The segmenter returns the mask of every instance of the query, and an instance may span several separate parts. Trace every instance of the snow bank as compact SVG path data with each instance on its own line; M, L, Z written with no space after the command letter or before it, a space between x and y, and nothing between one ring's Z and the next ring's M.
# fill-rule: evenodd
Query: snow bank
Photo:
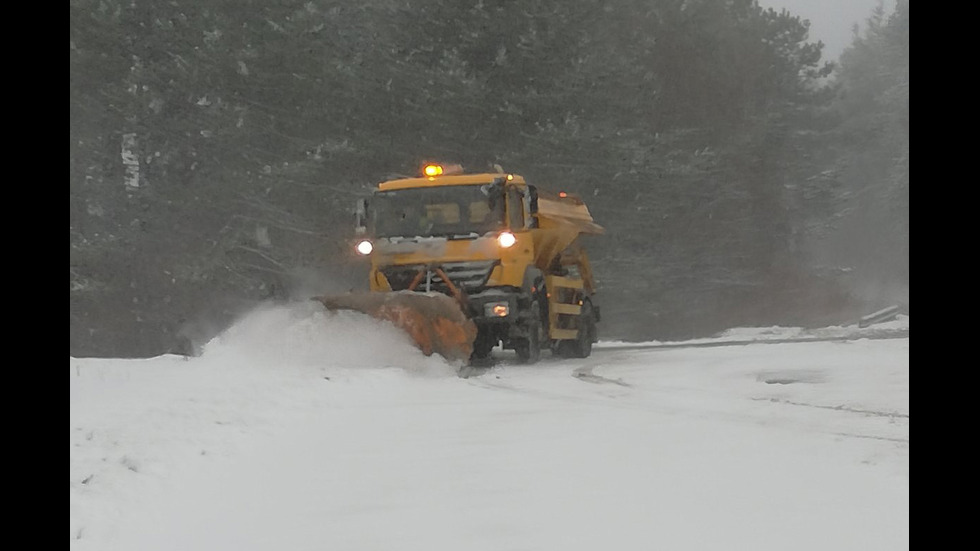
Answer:
M683 341L661 341L631 342L614 340L600 341L598 348L625 348L665 346L663 347L723 344L742 344L756 342L791 341L848 340L886 336L896 336L901 333L908 334L909 328L909 315L899 315L893 320L861 328L857 324L811 328L787 326L741 327L729 329L711 337L694 339Z

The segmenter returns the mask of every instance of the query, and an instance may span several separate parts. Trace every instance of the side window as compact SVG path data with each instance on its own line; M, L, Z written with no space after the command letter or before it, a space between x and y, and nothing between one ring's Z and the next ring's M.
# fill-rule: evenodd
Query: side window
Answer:
M509 227L514 230L520 230L524 228L524 210L523 195L514 185L508 189L507 195L508 199L507 203Z

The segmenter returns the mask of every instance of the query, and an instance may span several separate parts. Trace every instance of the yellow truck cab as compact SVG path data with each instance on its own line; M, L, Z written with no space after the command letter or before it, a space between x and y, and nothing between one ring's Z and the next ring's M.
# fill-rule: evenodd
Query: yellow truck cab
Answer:
M585 251L579 242L580 235L601 233L581 199L570 194L545 192L527 184L522 176L500 172L465 174L460 166L426 165L420 176L381 182L371 198L358 203L356 252L370 258L369 282L371 291L441 293L453 297L478 328L472 359L488 358L496 345L515 350L521 361L536 362L543 346L560 355L583 357L590 355L600 311L594 303L595 285Z

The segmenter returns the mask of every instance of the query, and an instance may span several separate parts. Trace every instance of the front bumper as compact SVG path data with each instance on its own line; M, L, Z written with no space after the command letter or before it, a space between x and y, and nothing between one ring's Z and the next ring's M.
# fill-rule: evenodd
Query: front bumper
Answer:
M519 310L519 293L515 291L507 291L496 289L490 289L467 296L467 316L474 320L478 325L489 324L512 324L517 322ZM494 306L506 307L506 315L501 315L493 313ZM497 313L501 312L502 308L497 308Z

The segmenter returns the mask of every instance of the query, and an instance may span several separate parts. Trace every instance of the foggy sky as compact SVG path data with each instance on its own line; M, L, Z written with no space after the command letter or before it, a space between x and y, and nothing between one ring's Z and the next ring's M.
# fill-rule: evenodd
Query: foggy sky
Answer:
M882 0L759 0L760 5L777 9L785 8L792 13L810 21L810 40L820 40L825 44L824 53L824 60L835 60L851 42L853 25L859 24L863 27L865 20ZM884 7L889 13L893 8L894 0L884 0Z

